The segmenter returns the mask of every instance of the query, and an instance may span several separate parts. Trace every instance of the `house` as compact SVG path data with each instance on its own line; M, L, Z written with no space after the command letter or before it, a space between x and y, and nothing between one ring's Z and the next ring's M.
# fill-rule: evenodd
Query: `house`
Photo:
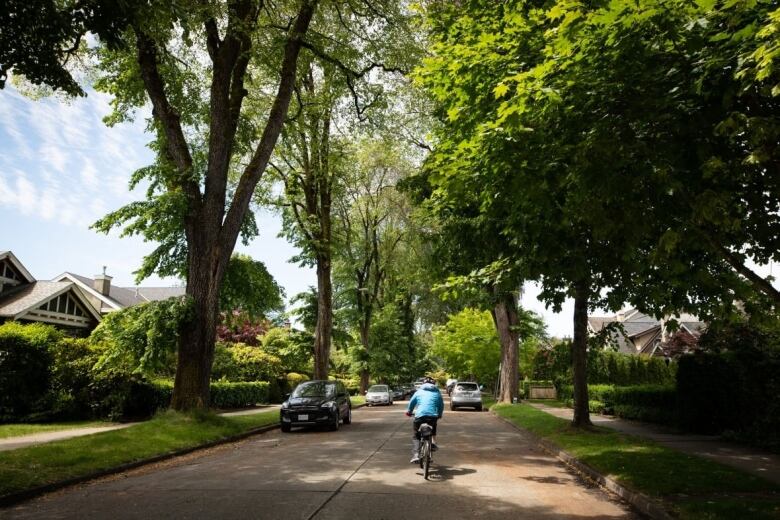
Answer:
M613 329L609 334L610 340L616 344L619 352L634 355L641 354L668 357L673 357L668 346L673 343L677 349L679 344L694 344L703 331L706 324L693 315L683 314L673 317L680 327L676 331L672 331L666 324L670 319L659 320L632 308L618 313L614 316L606 317L593 316L588 318L588 329L590 335L596 335L608 327Z
M138 304L184 295L185 287L118 287L111 284L111 277L104 272L91 278L67 272L47 281L36 280L12 252L4 251L0 253L0 322L12 320L49 323L79 334L85 334L95 328L105 314Z
M105 268L103 273L90 278L69 272L65 272L53 279L59 282L69 282L75 284L82 291L92 304L102 315L139 304L154 301L164 300L173 297L184 296L186 287L120 287L111 284L112 277L106 275Z

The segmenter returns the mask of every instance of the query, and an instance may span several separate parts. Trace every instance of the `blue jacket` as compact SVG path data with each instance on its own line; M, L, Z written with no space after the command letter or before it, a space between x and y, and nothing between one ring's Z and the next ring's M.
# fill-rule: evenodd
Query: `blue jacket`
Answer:
M444 410L444 402L440 392L436 386L427 382L421 386L415 393L410 400L407 407L408 413L413 411L416 418L427 416L441 417Z

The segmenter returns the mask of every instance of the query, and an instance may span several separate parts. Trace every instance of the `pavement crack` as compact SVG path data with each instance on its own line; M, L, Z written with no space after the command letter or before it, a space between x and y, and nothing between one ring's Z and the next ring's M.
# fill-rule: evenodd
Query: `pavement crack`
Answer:
M365 465L371 459L381 450L406 423L402 421L379 446L372 452L365 459L333 493L310 515L305 520L312 520L335 498L350 481Z

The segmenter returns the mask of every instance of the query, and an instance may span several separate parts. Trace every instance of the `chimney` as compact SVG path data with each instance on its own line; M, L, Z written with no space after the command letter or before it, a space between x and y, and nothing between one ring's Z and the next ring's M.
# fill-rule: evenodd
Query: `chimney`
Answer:
M106 275L106 266L103 266L103 273L101 274L95 275L94 282L94 289L101 293L103 295L108 296L110 291L110 283L113 277Z

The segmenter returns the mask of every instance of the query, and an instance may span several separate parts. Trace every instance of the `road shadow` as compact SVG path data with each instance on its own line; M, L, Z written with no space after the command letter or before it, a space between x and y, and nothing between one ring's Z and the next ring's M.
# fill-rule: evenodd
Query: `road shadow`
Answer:
M475 469L463 467L458 468L444 465L439 465L434 462L430 469L429 480L438 481L444 481L451 480L459 476L463 476L476 473ZM422 470L417 473L421 476L423 475Z

